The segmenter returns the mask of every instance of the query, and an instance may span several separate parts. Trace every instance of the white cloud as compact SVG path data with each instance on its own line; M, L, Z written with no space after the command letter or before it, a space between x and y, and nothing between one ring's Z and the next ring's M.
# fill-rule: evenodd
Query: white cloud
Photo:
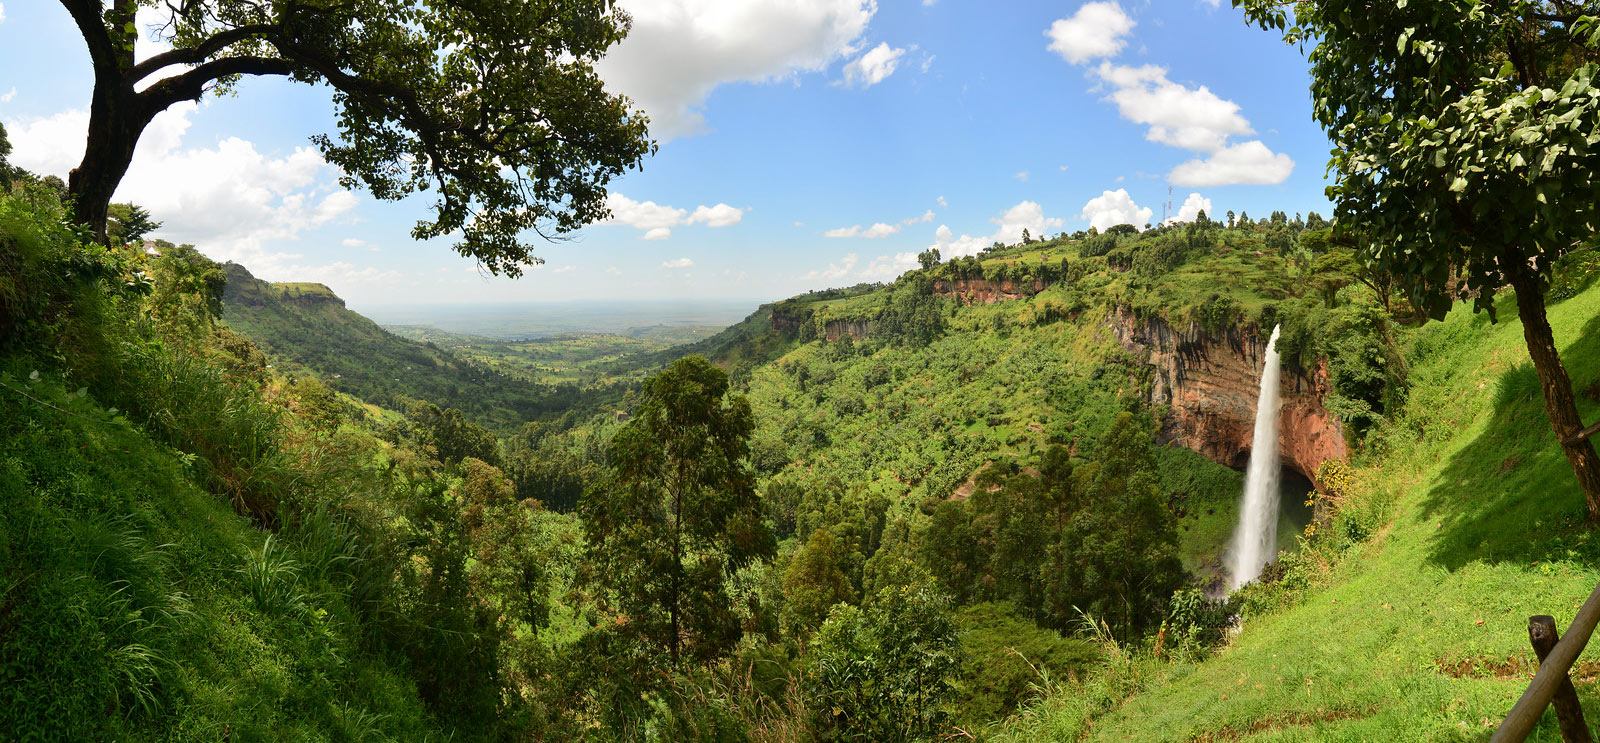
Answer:
M1028 182L1030 179L1030 173L1026 170L1017 172L1013 176L1014 179L1020 182Z
M936 55L929 54L921 61L920 70L923 73L927 73L930 69L936 59Z
M641 239L652 240L668 239L672 233L670 228L682 225L703 223L712 228L730 226L740 223L745 210L720 203L711 207L701 205L692 213L687 210L659 204L652 201L637 201L615 191L607 194L607 205L613 216L600 224L620 224L647 231Z
M609 266L604 269L605 273L612 275L621 275L621 271L618 267L614 266Z
M1138 228L1149 222L1154 213L1152 209L1139 207L1124 188L1113 191L1104 191L1102 195L1087 202L1080 214L1081 219L1088 220L1091 226L1101 231L1118 224L1131 224Z
M5 17L4 7L3 3L0 3L0 22L4 22L6 18Z
M6 94L0 95L0 104L8 103L14 99L17 93L17 88L13 85ZM0 8L1 12L4 8ZM0 20L4 20L1 17Z
M993 234L976 237L964 234L957 237L947 225L936 228L934 246L946 258L974 255L996 241L1011 243L1019 241L1024 228L1036 237L1065 225L1062 219L1045 216L1042 208L1037 202L1023 201L990 220L997 227ZM826 280L836 285L866 281L890 281L909 270L918 268L917 253L912 250L873 258L863 266L859 254L851 253L826 268L809 272L803 276L802 280ZM899 225L879 223L866 230L856 227L830 231L829 237L868 237L872 229L899 231L905 225L931 221L935 214L930 210L919 217L902 221Z
M363 240L355 238L346 238L341 241L341 244L345 247L349 247L353 248L366 246L366 242Z
M1045 33L1051 40L1049 48L1070 63L1080 64L1095 58L1116 56L1126 45L1125 37L1137 23L1115 2L1091 2L1085 4L1071 17L1056 20Z
M1214 212L1212 201L1198 193L1191 193L1177 210L1177 214L1170 218L1168 222L1192 222L1197 218L1200 211L1205 211L1209 216Z
M893 225L879 222L864 229L858 224L847 228L840 228L824 231L824 237L831 238L862 238L871 239L884 238L897 233L903 229L902 225L897 224Z
M699 206L689 218L688 223L704 223L713 228L735 225L740 223L745 210L733 207L723 203L719 203L713 207Z
M652 135L663 141L707 130L701 107L716 86L734 82L767 82L802 72L823 70L830 62L853 53L877 8L876 0L746 0L738 3L721 0L624 0L619 4L634 18L630 34L596 66L610 88L629 96L650 115Z
M575 265L565 265L560 267L553 269L552 273L567 273L575 270L579 267Z
M957 237L948 226L942 225L936 230L934 243L931 247L938 248L943 257L948 258L975 255L995 242L1012 243L1019 242L1025 229L1034 237L1039 237L1064 226L1065 222L1061 218L1046 217L1041 205L1032 201L1022 201L991 220L997 227L995 232L986 236L974 236L963 234Z
M944 196L940 195L937 199L938 205L942 208L947 208L948 204Z
M348 214L356 205L355 195L334 185L337 174L314 149L302 147L278 158L258 151L252 142L232 137L220 140L212 147L183 147L195 104L181 103L156 116L141 137L131 165L113 198L118 201L133 201L150 210L163 226L154 236L182 243L193 243L213 258L239 261L269 281L296 277L287 271L335 270L293 264L302 255L268 251L267 242L294 240L306 229L328 224ZM89 115L82 110L70 110L48 117L6 122L15 148L13 162L32 171L65 177L82 157ZM365 269L338 269L346 279Z
M803 280L811 280L822 279L832 281L840 280L849 276L859 262L859 254L851 253L843 257L839 263L833 263L824 269L812 271L803 276Z
M885 42L863 54L855 60L845 65L843 69L844 84L849 87L869 87L882 81L894 73L898 66L900 57L907 51L902 48L892 48Z
M1270 185L1282 183L1292 174L1294 161L1286 154L1274 153L1258 139L1222 148L1207 158L1193 160L1179 165L1170 172L1167 179L1175 185L1189 187L1202 187L1237 184Z
M635 201L616 191L607 194L607 206L612 213L609 223L620 223L639 229L649 230L676 226L684 222L688 215L686 210L658 204L652 201Z
M932 210L928 210L919 216L905 218L894 224L879 222L865 228L858 225L842 228L831 229L824 232L824 237L831 238L860 238L871 239L884 238L901 232L903 228L910 225L932 221L936 215Z
M859 272L857 280L873 282L885 282L890 281L909 270L919 267L915 253L909 252L902 252L891 256L879 256Z
M1122 118L1147 127L1146 139L1206 156L1177 166L1167 177L1173 185L1196 187L1237 184L1277 184L1288 178L1294 166L1289 156L1272 152L1259 140L1235 144L1233 138L1255 134L1237 103L1221 98L1204 85L1192 88L1169 79L1167 68L1155 65L1128 66L1102 61L1091 71L1109 91L1107 99L1116 105ZM1057 20L1046 33L1052 40L1050 48L1072 64L1084 64L1096 58L1116 57L1126 46L1125 36L1137 25L1116 2L1093 2L1083 5L1073 17ZM1220 0L1205 0L1216 8Z
M667 269L683 269L691 267L694 265L693 261L686 257L681 258L668 261L662 263L660 267Z
M1117 105L1120 113L1125 119L1149 126L1146 139L1179 148L1202 152L1214 152L1224 147L1229 136L1254 134L1248 121L1239 113L1240 107L1234 102L1221 99L1204 86L1192 89L1168 80L1166 68L1152 65L1137 67L1117 66L1104 61L1094 72L1114 89L1108 98Z

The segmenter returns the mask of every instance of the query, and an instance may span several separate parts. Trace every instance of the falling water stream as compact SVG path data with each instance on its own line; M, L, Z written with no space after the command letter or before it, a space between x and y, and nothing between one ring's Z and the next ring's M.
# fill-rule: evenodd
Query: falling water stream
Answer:
M1229 553L1230 589L1236 589L1259 576L1263 568L1276 554L1280 496L1278 483L1280 470L1278 446L1279 390L1280 369L1276 345L1280 329L1275 326L1265 352L1250 456L1240 508L1240 518Z

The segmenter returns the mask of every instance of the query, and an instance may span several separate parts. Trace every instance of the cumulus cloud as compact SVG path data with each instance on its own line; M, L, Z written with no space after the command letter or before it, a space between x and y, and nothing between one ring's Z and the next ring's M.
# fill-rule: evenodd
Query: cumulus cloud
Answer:
M1048 47L1070 63L1080 64L1096 58L1116 56L1126 45L1125 37L1137 24L1116 2L1091 2L1085 4L1071 17L1056 20L1044 34L1052 40Z
M824 232L824 237L837 239L854 238L876 239L883 238L899 233L907 226L932 221L936 215L932 210L927 210L922 215L903 219L894 224L881 222L875 223L868 227L864 228L859 225L841 228L831 229Z
M617 192L607 194L607 205L613 215L601 224L621 224L645 231L642 240L658 240L670 238L672 227L691 224L705 224L710 227L725 227L740 223L745 210L722 203L710 207L702 205L691 212L685 209L658 204L652 201L637 201Z
M711 227L722 227L740 224L745 210L733 207L721 202L712 207L699 206L689 218L688 223L704 223Z
M1210 216L1214 211L1212 201L1198 193L1191 193L1177 210L1177 214L1170 218L1167 222L1193 222L1198 216L1199 212L1204 211Z
M1139 207L1124 188L1113 191L1104 191L1102 195L1087 202L1080 214L1080 218L1089 221L1090 225L1100 231L1119 224L1130 224L1140 228L1150 220L1153 215L1153 209Z
M269 251L267 243L297 239L302 231L333 222L353 210L357 197L334 184L338 173L313 149L301 147L286 155L272 156L258 151L252 142L232 137L218 141L214 147L183 147L196 105L184 102L156 116L142 135L130 167L113 198L118 201L132 201L146 207L164 225L154 236L182 243L193 243L213 258L243 262L256 273L270 279L298 278L289 271L318 272L350 278L365 269L306 266L296 262L302 255ZM14 147L13 162L32 171L64 177L81 159L86 139L88 113L71 109L53 116L6 122Z
M1270 185L1281 183L1292 174L1294 161L1286 154L1273 152L1258 139L1223 148L1206 158L1192 160L1179 165L1168 175L1168 180L1175 185L1190 187L1202 187L1239 184Z
M735 3L722 0L624 0L620 4L634 18L630 34L596 66L609 87L631 97L650 115L652 135L663 141L707 130L701 107L713 89L725 83L771 81L802 72L821 70L835 60L852 54L877 9L876 0L749 0Z
M670 260L662 263L661 267L665 269L683 269L691 267L694 265L693 261L686 257Z
M869 87L882 81L894 73L898 66L900 58L905 54L906 50L902 48L891 48L886 42L880 44L843 67L844 83L847 87Z
M1153 65L1137 67L1117 66L1105 61L1094 72L1114 89L1108 98L1116 104L1123 118L1149 126L1146 139L1179 148L1203 152L1214 152L1224 147L1229 136L1254 134L1248 121L1239 113L1241 106L1217 96L1204 86L1192 89L1169 80L1166 68Z
M1205 156L1180 165L1167 175L1168 182L1182 186L1208 186L1238 184L1276 184L1288 179L1294 164L1287 155L1273 153L1259 140L1236 144L1235 138L1256 134L1237 103L1220 97L1205 86L1192 87L1170 80L1168 68L1155 65L1131 66L1113 64L1109 59L1120 54L1126 45L1125 36L1137 25L1115 1L1086 3L1072 17L1056 20L1046 33L1051 39L1050 49L1072 64L1085 64L1099 57L1102 61L1090 71L1124 119L1146 126L1146 139ZM1215 7L1219 0L1205 0Z
M1065 225L1062 219L1046 216L1042 207L1036 202L1023 201L990 220L997 228L992 234L977 236L963 234L958 237L947 225L940 225L935 232L935 243L929 247L937 248L944 258L953 258L976 254L996 241L1011 243L1019 241L1024 228L1037 237ZM908 271L919 267L916 251L907 251L876 257L864 264L859 254L851 253L822 269L812 271L802 276L802 280L825 280L835 285L859 282L890 281ZM920 216L903 220L897 224L877 223L865 230L858 226L830 231L824 235L831 237L877 237L870 232L875 230L892 234L900 231L904 226L931 221L935 215L931 209Z
M1023 201L990 220L998 227L994 233L982 236L963 234L957 237L947 225L942 225L935 231L935 243L929 247L937 248L944 258L961 257L975 255L995 242L1012 243L1020 241L1024 229L1037 238L1065 225L1064 219L1046 216L1041 205L1032 201Z

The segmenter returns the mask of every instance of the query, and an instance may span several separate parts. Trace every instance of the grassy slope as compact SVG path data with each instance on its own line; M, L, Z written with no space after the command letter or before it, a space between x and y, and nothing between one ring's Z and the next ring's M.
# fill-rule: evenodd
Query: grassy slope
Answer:
M0 740L358 740L417 739L427 734L421 702L398 666L362 646L337 577L284 563L252 582L245 569L260 562L266 536L237 517L223 501L194 486L182 456L157 444L91 401L69 395L48 380L22 381L25 369L17 369L0 394ZM18 389L47 402L48 407L21 397Z
M1296 740L1484 740L1532 677L1525 619L1546 612L1565 624L1600 577L1595 540L1582 526L1583 500L1544 416L1542 402L1517 321L1494 325L1460 307L1446 321L1423 328L1411 342L1412 393L1406 418L1386 434L1391 449L1362 470L1359 477L1373 504L1387 504L1387 521L1371 540L1352 549L1293 608L1250 619L1230 648L1201 664L1146 665L1137 692L1084 730L1081 700L1060 695L1013 729L1018 739L1180 741L1200 739ZM1551 320L1569 370L1580 390L1591 384L1600 368L1600 288L1551 308ZM1600 713L1600 689L1591 677L1577 686L1592 720ZM1549 714L1534 740L1556 740ZM1600 413L1594 401L1582 400L1579 407L1586 421ZM1600 659L1600 647L1591 644L1583 659ZM1515 317L1503 302L1500 317Z

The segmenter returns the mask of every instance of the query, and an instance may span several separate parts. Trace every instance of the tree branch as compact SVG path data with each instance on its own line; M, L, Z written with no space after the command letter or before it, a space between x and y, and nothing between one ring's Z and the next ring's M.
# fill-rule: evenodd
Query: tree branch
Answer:
M289 75L293 71L290 62L284 59L257 57L228 57L205 63L185 73L159 81L139 94L139 99L146 112L153 115L180 101L199 99L204 93L207 84L228 76L245 74L254 75Z
M280 30L280 26L273 24L251 24L222 31L210 37L195 47L182 49L174 49L154 56L139 63L132 68L130 75L131 81L135 83L163 68L176 64L197 64L230 45L249 38Z
M92 0L60 0L72 16L88 46L97 77L101 74L115 71L117 60L116 49L102 17L100 4Z

